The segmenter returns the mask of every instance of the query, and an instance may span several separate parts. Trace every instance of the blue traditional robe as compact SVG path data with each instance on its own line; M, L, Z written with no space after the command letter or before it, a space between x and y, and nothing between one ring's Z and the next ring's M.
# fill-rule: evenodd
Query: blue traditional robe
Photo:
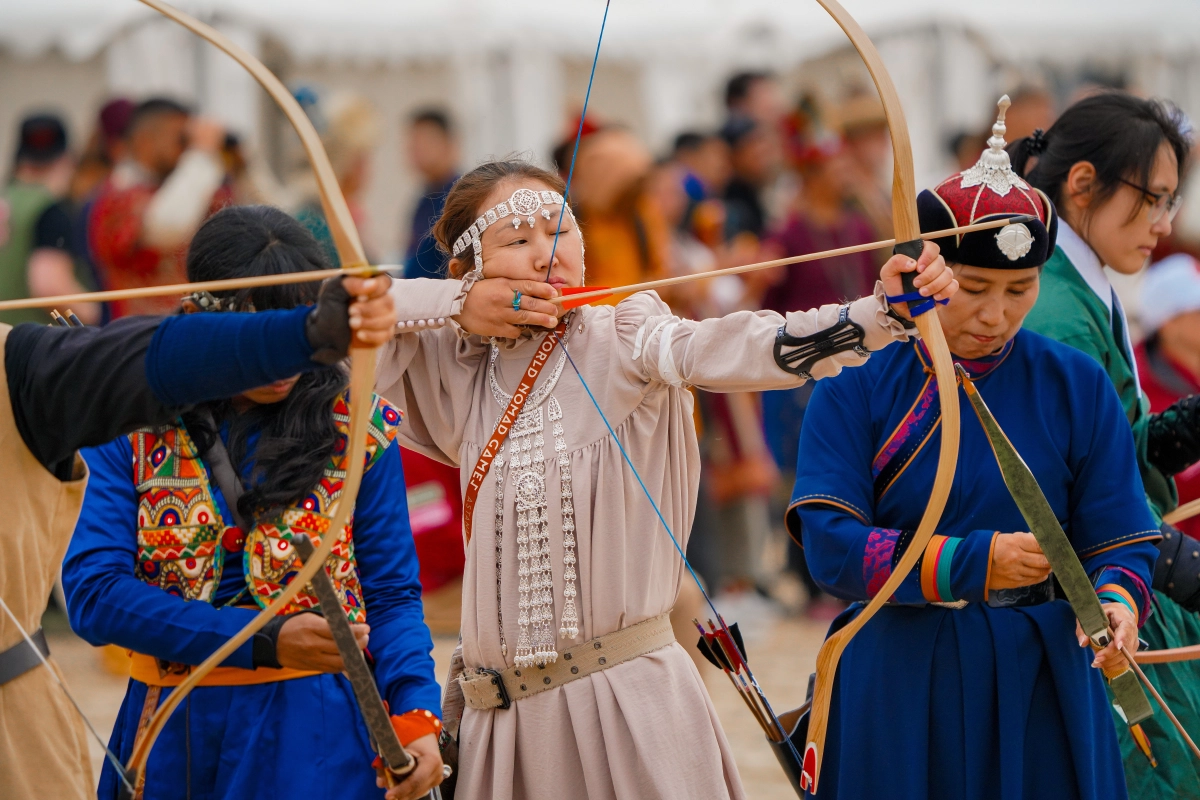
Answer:
M847 645L835 685L819 786L821 798L1046 798L1126 798L1121 759L1100 671L1089 667L1093 654L1076 643L1074 614L1065 600L1014 608L994 608L985 603L994 536L1028 529L1004 483L981 425L960 387L961 443L955 480L934 541L888 605ZM881 587L916 529L932 489L941 438L940 407L929 359L920 342L875 354L867 365L817 384L803 428L788 528L803 544L812 574L824 590L855 603L833 624L833 631L846 624ZM1097 587L1109 587L1103 601L1127 594L1144 622L1159 531L1146 504L1131 434L1119 400L1103 370L1083 353L1023 330L999 354L977 361L959 360L1036 478ZM967 601L961 609L931 604Z
M257 685L197 687L170 719L147 761L146 800L262 800L266 798L338 797L350 800L382 797L370 765L374 755L349 682L342 674L323 674ZM197 665L258 613L251 608L225 607L246 585L243 558L229 557L213 603L186 602L136 578L138 494L133 481L133 452L127 436L82 452L91 472L84 505L64 565L63 576L72 628L92 644L111 643L173 662ZM433 675L432 640L423 619L417 559L408 517L400 451L394 440L364 475L354 512L353 535L378 684L393 713L440 709L440 690ZM124 761L130 757L148 686L131 678L110 742L110 749ZM101 800L118 797L118 779L106 761L98 788ZM253 668L252 640L243 644L224 664ZM223 518L232 519L227 502L216 485L210 486ZM242 476L250 476L254 464L247 463ZM164 688L160 704L172 690Z

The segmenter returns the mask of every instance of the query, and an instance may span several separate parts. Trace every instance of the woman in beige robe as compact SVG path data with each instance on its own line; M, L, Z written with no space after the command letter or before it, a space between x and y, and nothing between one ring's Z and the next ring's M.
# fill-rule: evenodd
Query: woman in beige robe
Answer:
M507 442L480 488L466 555L461 636L465 667L506 670L528 655L530 631L522 624L522 590L517 546L518 522L537 518L532 510L519 511L513 470L534 468L544 477L543 509L552 580L548 644L555 653L669 612L687 575L675 546L563 351L565 346L683 549L696 505L700 464L690 385L707 391L754 391L797 387L804 379L783 369L773 354L778 332L809 336L837 323L840 306L793 313L743 312L698 322L676 318L656 294L644 291L613 306L582 307L566 315L564 341L550 355ZM501 162L467 175L451 192L436 232L441 243L471 244L468 226L485 211L507 206L478 236L483 273L463 279L398 281L393 288L400 333L381 355L377 390L406 411L400 436L405 446L462 468L463 487L545 333L540 329L519 334L513 323L547 324L555 307L544 301L561 287L583 285L582 242L569 211L561 214L561 181L522 162ZM586 797L590 800L744 798L727 739L691 657L675 642L642 656L520 700L507 709L465 709L459 730L458 796L461 800ZM863 328L866 351L909 337L899 316L889 316L882 287L849 305L849 319ZM926 244L919 283L947 295L956 288L935 247ZM851 350L817 362L810 375L824 378L865 359ZM912 263L897 256L883 270L890 291L900 294L899 272ZM468 271L471 246L451 261L452 275ZM538 209L516 193L529 188L543 200ZM510 306L519 289L520 313Z

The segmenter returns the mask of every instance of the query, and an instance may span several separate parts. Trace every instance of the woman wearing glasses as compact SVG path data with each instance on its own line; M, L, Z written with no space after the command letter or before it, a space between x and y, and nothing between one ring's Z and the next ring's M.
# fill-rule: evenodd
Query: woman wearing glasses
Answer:
M1200 458L1195 431L1169 410L1153 416L1140 387L1124 311L1102 267L1131 275L1143 270L1160 239L1169 235L1179 204L1179 187L1189 146L1190 126L1174 105L1113 92L1086 98L1067 109L1047 133L1039 131L1009 147L1015 170L1051 198L1061 215L1056 250L1044 267L1039 298L1024 327L1084 351L1103 365L1117 390L1134 433L1140 469L1148 502L1158 518L1178 502L1172 475ZM1144 724L1157 769L1133 740L1126 725L1117 720L1130 797L1200 796L1200 773L1185 744L1160 714ZM1194 581L1161 580L1168 557L1161 553L1155 574L1153 612L1140 634L1155 650L1200 642L1200 618L1178 605L1200 587L1200 578ZM1147 667L1147 672L1189 730L1200 726L1200 668L1195 661ZM1178 546L1180 533L1166 530L1159 549Z

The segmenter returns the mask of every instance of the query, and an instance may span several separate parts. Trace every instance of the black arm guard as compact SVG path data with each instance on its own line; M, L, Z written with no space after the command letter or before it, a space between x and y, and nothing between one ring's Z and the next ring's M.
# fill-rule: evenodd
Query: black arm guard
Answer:
M1178 401L1162 412L1151 416L1148 425L1147 457L1150 463L1167 475L1174 475L1186 469L1200 459L1200 395L1192 395Z
M1158 543L1159 555L1155 565L1152 582L1152 588L1161 592L1188 611L1200 611L1200 542L1184 534L1165 522L1162 526L1163 537Z
M849 305L841 305L837 324L808 336L797 337L786 334L786 326L779 328L773 350L775 360L780 368L807 380L812 378L810 371L817 362L839 353L852 351L866 359L871 353L863 347L865 332L862 327L849 319Z

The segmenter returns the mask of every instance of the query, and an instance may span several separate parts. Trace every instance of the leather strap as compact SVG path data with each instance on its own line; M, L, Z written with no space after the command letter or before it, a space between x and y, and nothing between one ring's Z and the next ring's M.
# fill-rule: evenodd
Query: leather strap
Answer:
M519 385L482 452L472 472L463 500L463 531L465 539L464 546L469 544L472 536L473 511L479 491L494 459L520 413L529 393L546 364L560 337L565 333L566 325L561 322L555 330L544 337L528 366Z
M212 477L220 489L233 516L235 523L247 536L253 528L239 511L238 502L244 491L243 483L237 476L226 448L211 412L206 410L203 413L214 434L212 443L201 455L208 463Z
M41 664L41 660L25 639L21 638L12 646L0 653L0 685L6 684ZM42 655L48 658L50 653L43 629L39 628L29 636L33 641Z
M557 687L661 649L677 641L666 613L565 650L556 661L543 667L512 667L503 671L475 669L465 669L459 680L466 706L476 709L508 708L513 702Z

